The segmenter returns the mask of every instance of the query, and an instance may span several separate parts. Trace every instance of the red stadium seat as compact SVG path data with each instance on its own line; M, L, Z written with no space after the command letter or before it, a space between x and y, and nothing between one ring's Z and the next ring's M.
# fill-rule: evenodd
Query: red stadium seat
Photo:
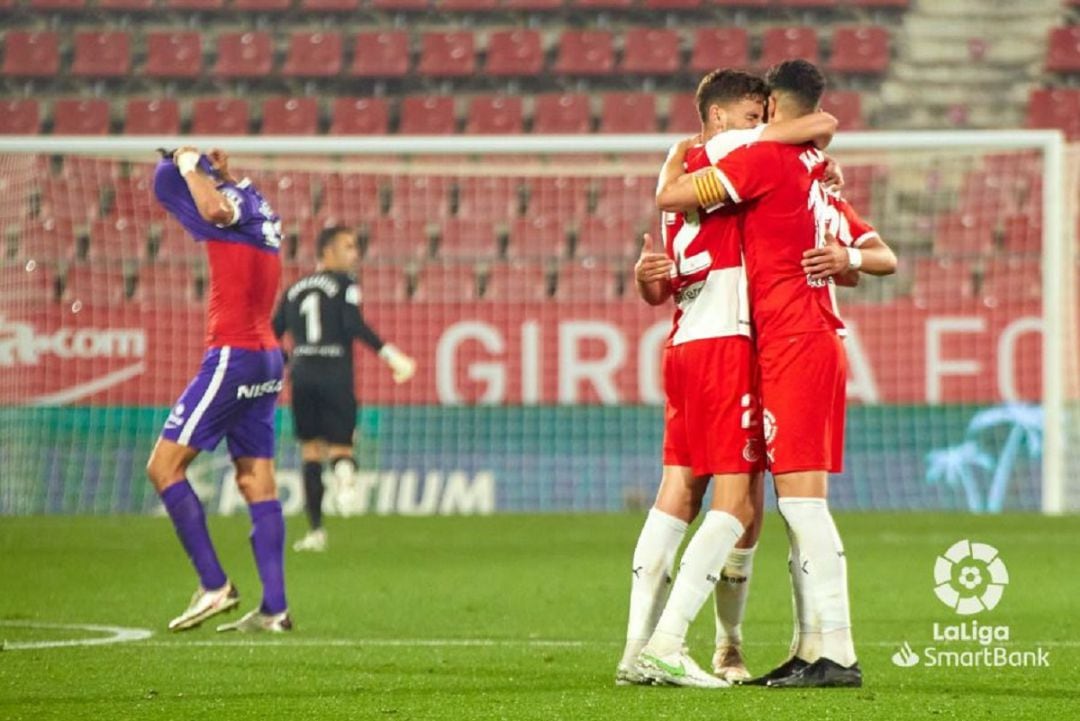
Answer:
M454 264L430 263L425 265L417 272L413 300L425 302L470 302L478 299L476 269L470 264Z
M644 7L649 9L660 10L694 9L699 7L703 4L704 0L644 0Z
M57 218L45 215L23 224L23 232L21 254L23 258L44 261L68 260L73 254L76 242L75 226L70 218Z
M1073 25L1064 27L1052 28L1049 34L1049 49L1046 61L1046 69L1050 71L1063 72L1080 71L1080 25Z
M480 11L497 10L500 4L500 0L437 0L436 4L438 8L445 11L458 12Z
M371 6L378 9L401 11L421 11L429 9L429 0L370 0Z
M356 98L338 97L333 99L330 131L330 135L372 135L387 134L389 127L389 112L387 100L380 98Z
M134 301L150 306L171 307L180 304L194 303L198 300L196 292L196 278L190 265L182 263L164 265L158 264L149 264L141 267L137 278Z
M828 67L831 71L838 72L880 74L887 70L890 58L889 41L889 33L885 28L876 26L862 27L843 26L835 29L832 41L832 54Z
M134 135L178 135L181 130L181 122L179 106L176 100L170 99L132 99L126 102L125 112L124 133Z
M11 30L4 34L4 53L3 74L12 77L48 77L58 74L60 61L59 52L59 35L55 32L31 32Z
M432 77L460 77L472 75L476 70L475 53L475 43L473 33L468 31L456 31L454 32L434 32L424 33L421 37L421 53L417 69L421 74Z
M285 61L281 73L288 77L332 77L341 73L343 48L341 35L336 33L308 32L298 32L291 35Z
M96 304L117 305L124 303L127 293L128 280L123 270L118 269L81 266L73 266L68 269L65 280L63 299L70 301L81 301L85 304L92 303Z
M845 0L851 5L864 8L886 8L905 9L909 7L911 0Z
M86 0L30 0L29 7L36 10L81 10L87 5Z
M114 31L98 32L76 32L74 43L74 58L70 72L77 77L91 77L95 78L122 77L129 73L131 60L130 55L130 39L127 33L122 31Z
M483 260L496 258L498 251L498 241L493 220L483 218L454 218L446 218L442 223L439 234L438 255L444 258Z
M608 216L589 216L582 223L578 230L574 256L581 258L602 257L613 258L630 258L639 252L638 224L627 219Z
M59 222L68 224L83 223L99 215L101 207L101 188L109 183L112 179L94 171L82 172L76 171L61 178L49 178L42 182L40 189L41 218L54 218ZM79 179L74 182L71 177Z
M1028 110L1027 123L1029 128L1061 128L1071 140L1080 139L1080 90L1070 89L1038 89L1031 92Z
M859 130L865 128L862 109L862 95L857 91L827 91L822 98L822 108L837 117L840 130Z
M1042 265L1038 258L1038 248L1026 257L1007 257L994 259L986 265L981 292L984 302L991 307L995 307L1026 302L1038 301L1042 300Z
M771 5L780 4L775 0L711 0L712 4L721 6L730 7L760 8Z
M583 30L566 30L560 38L557 57L554 69L556 73L572 75L604 75L612 73L614 68L614 54L613 39L611 33L605 31Z
M110 216L118 218L126 218L142 223L160 222L165 220L164 212L157 203L153 202L153 189L152 176L147 175L140 177L127 177L117 178L113 183L114 195Z
M360 284L363 303L400 302L407 300L407 288L406 277L400 265L395 263L387 265L377 264L365 264L360 271Z
M508 9L524 11L552 11L563 7L565 3L564 0L504 0L503 5Z
M336 173L326 177L323 186L323 197L320 215L337 223L355 225L364 220L372 219L380 215L380 196L379 183L375 176L361 173Z
M254 78L267 76L271 72L273 61L272 39L268 32L230 32L219 34L217 47L218 57L212 73L217 77L230 78Z
M26 135L39 133L41 120L40 107L38 101L33 99L16 99L12 100L0 100L0 135Z
M536 30L516 29L493 31L489 37L487 51L486 74L493 76L535 76L543 70L544 56L540 33Z
M626 32L621 69L626 72L644 74L668 74L676 72L681 67L680 44L679 36L676 31L647 28L631 28Z
M688 133L700 132L702 124L694 93L680 93L671 96L668 114L667 132Z
M525 182L528 205L527 215L531 217L557 219L561 221L577 219L583 216L587 209L590 179L579 176L567 177L542 177L530 179Z
M446 135L455 133L456 127L455 99L451 96L415 96L404 98L401 102L401 118L399 132L405 134Z
M232 0L232 8L236 10L248 12L280 12L290 9L293 0Z
M356 10L360 4L360 0L300 0L300 5L301 9L306 10L324 12L350 12Z
M780 0L779 4L789 8L814 8L827 9L836 8L840 5L840 0Z
M993 248L996 222L985 214L969 212L953 212L939 215L934 226L934 244L936 253L942 255L979 255L989 253Z
M390 182L391 200L388 216L412 219L425 219L429 221L436 221L448 215L450 207L450 183L448 177L424 175L414 175L402 177L394 177Z
M274 175L272 181L263 186L266 197L273 207L286 222L305 222L314 215L313 201L313 182L311 173L283 171Z
M616 300L617 275L611 266L591 260L585 261L566 261L558 267L555 286L555 299L560 302L598 302Z
M812 27L769 27L763 33L762 55L758 66L767 68L784 61L792 59L804 59L813 63L817 63L819 54L819 44L816 30Z
M486 272L482 299L492 301L515 302L534 302L543 301L548 298L549 278L550 274L545 263L527 263L519 261L517 262L501 262L493 264Z
M533 132L539 134L550 134L581 133L590 132L591 122L589 103L589 96L582 94L556 94L537 95L534 115Z
M520 202L518 180L504 176L464 177L458 182L458 198L456 214L460 218L482 218L499 222L505 221L517 215Z
M608 93L603 95L601 101L602 106L599 131L603 133L651 133L656 131L656 99L653 93Z
M472 134L514 134L521 133L523 129L523 104L520 96L476 96L469 103L465 132Z
M225 0L165 0L165 6L171 9L190 10L206 10L210 11L223 9L225 4Z
M80 100L76 99L62 99L55 102L53 108L53 117L54 121L53 134L58 135L104 135L109 133L110 117L110 110L108 101L101 99Z
M250 121L248 104L244 100L232 98L203 98L195 101L193 108L191 133L197 135L243 135L249 132Z
M597 203L594 211L595 215L602 217L620 218L635 223L644 222L657 216L655 202L656 176L651 174L647 176L633 175L601 178L597 184Z
M355 39L354 61L350 69L350 75L357 77L400 77L407 74L409 67L409 34L405 31L392 31L390 32L371 32L359 33Z
M915 260L914 281L912 291L916 304L921 307L936 307L947 306L949 301L971 301L974 297L974 276L971 265L968 261L946 258L919 258Z
M127 11L148 11L153 10L156 4L156 0L98 0L97 7L104 10Z
M576 7L594 9L614 9L629 8L634 4L634 0L570 0L571 6Z
M566 255L568 244L568 234L565 220L557 217L541 215L531 215L527 217L515 219L510 226L507 253L508 257L524 258L561 257Z
M194 32L149 32L146 39L147 49L147 59L143 72L149 77L179 78L197 78L202 72L202 48L201 33Z
M317 100L311 97L297 98L274 97L265 99L262 106L262 135L312 135L318 133L319 113Z
M688 68L693 72L704 73L721 68L749 68L749 37L746 29L735 27L726 27L722 28L702 28L695 32L692 52Z
M426 258L429 254L431 242L428 232L428 222L422 219L397 217L386 217L372 220L368 224L368 238L365 258Z
M147 226L138 224L131 219L123 217L100 219L91 224L89 232L89 241L86 259L96 261L143 260L148 254Z

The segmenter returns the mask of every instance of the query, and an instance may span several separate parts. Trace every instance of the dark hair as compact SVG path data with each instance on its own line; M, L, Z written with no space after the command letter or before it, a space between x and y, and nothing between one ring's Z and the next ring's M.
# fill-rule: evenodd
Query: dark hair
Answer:
M804 111L809 112L818 108L826 83L823 73L813 64L801 58L782 62L770 68L766 75L765 79L771 91L790 95Z
M708 107L715 104L724 106L748 98L760 98L763 104L768 95L768 86L761 78L743 71L727 69L712 71L702 79L697 89L695 100L702 123L707 120Z
M327 247L331 245L337 235L343 233L351 235L353 231L349 228L345 226L331 226L320 231L316 241L316 245L317 257L322 258Z

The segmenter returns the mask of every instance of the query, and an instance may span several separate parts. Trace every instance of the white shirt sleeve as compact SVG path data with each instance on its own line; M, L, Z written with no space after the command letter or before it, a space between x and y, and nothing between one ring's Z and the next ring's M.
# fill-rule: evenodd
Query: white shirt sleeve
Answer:
M766 124L761 124L754 128L748 129L724 131L712 137L706 144L706 150L711 164L715 165L719 160L738 148L758 141L767 126Z

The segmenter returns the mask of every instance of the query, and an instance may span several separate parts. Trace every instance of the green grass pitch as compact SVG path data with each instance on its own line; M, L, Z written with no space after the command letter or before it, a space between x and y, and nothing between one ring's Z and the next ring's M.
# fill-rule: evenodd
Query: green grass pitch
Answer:
M287 554L290 603L298 629L288 637L240 637L215 634L209 625L186 634L168 635L164 624L184 606L196 582L166 520L151 518L0 518L0 637L9 643L0 654L0 719L680 719L1076 719L1080 680L1080 576L1080 517L837 514L849 559L856 641L867 684L860 690L789 691L742 688L719 691L613 687L613 673L624 633L630 557L643 516L504 516L480 518L330 518L331 551L323 555ZM916 648L978 649L974 642L934 643L932 626L961 620L932 594L934 557L964 537L999 547L1012 578L997 609L978 615L979 625L1009 625L1011 650L1047 649L1050 668L899 668L890 659L904 640ZM762 673L784 658L791 624L784 532L778 517L769 516L756 564L745 631L750 669ZM212 518L211 527L226 567L241 590L244 611L258 603L258 583L248 546L246 517ZM110 645L33 649L27 643L102 636L86 630L46 628L44 624L90 624L152 629L149 639ZM712 612L708 605L691 631L691 650L705 664L712 651ZM290 541L302 531L302 519L290 519Z

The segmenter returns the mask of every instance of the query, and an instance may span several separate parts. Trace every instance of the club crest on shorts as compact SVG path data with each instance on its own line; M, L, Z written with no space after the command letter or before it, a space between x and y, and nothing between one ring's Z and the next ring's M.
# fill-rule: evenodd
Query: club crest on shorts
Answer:
M771 446L775 439L777 432L777 425L774 415L766 408L763 413L763 431L766 446Z

